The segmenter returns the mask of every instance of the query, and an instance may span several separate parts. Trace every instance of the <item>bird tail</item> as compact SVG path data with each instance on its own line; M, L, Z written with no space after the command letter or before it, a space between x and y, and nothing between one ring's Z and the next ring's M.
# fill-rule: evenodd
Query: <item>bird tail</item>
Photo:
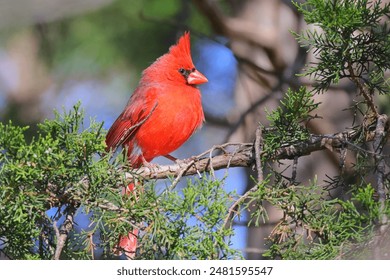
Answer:
M126 236L123 235L119 236L119 240L115 248L114 249L114 253L117 255L122 255L123 253L126 255L127 259L134 259L136 253L138 236L139 230L137 229L133 229L133 230L129 232Z
M127 259L134 259L137 247L137 243L139 231L138 229L134 229L131 231L126 235L121 235L119 236L119 240L117 244L114 248L114 254L119 256L123 254L123 253L126 255ZM134 192L134 187L135 187L134 183L130 183L127 187L124 195L129 195Z
M118 256L125 254L128 259L134 259L136 253L138 237L139 233L139 229L134 229L126 235L120 235L118 242L113 249L113 253ZM136 156L132 155L132 147L128 147L128 157L132 167L137 168L142 166L143 161L141 156ZM135 183L132 182L128 184L123 193L123 195L129 195L135 192ZM115 131L111 128L109 132L106 137L107 147L111 147L113 146L114 133L110 133L110 131ZM106 150L110 150L109 148Z

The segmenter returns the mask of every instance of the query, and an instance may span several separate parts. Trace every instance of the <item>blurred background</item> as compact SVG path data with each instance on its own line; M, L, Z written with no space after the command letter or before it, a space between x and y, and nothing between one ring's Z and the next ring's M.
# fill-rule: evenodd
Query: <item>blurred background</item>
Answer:
M173 154L180 159L201 153L215 145L227 142L253 142L255 129L259 122L266 124L265 109L273 110L289 87L296 89L301 85L310 86L311 81L296 76L311 58L307 50L299 48L290 31L298 32L307 27L295 8L289 0L119 0L0 0L0 121L12 120L15 124L32 126L30 132L32 137L36 123L53 116L53 109L69 109L80 99L87 116L103 123L107 130L122 110L137 83L142 71L166 51L186 29L191 31L193 60L198 69L209 78L209 82L201 87L206 123L186 144ZM318 134L338 132L351 125L353 116L343 109L349 107L356 92L352 84L343 83L332 88L330 93L315 97L323 104L317 113L324 119L311 122L311 129ZM266 245L266 239L279 219L277 210L269 209L270 221L258 227L246 228L245 215L235 222L236 235L232 246L241 250L247 259L260 259ZM319 182L326 179L325 174L336 175L339 169L337 156L329 152L314 154L301 159L298 172L299 180L305 182L316 175ZM253 183L250 178L251 170L236 168L228 171L225 189L244 193ZM287 170L291 162L285 161L274 167ZM170 163L163 159L157 159L158 163ZM220 171L217 175L223 177L227 171Z

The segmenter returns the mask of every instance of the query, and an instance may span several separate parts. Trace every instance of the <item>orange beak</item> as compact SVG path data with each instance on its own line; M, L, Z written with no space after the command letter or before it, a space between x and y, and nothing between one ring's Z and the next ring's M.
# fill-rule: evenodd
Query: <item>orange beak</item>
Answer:
M197 70L194 70L196 71L190 73L187 78L187 83L190 85L197 85L202 84L208 82L208 79L201 73Z

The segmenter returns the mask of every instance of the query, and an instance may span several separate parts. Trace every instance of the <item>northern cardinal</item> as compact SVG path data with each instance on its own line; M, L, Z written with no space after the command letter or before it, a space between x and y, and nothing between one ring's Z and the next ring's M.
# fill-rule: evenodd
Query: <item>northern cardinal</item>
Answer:
M115 150L121 146L126 148L130 165L135 168L145 165L156 157L164 156L170 159L175 159L168 154L180 147L204 122L204 115L201 103L201 92L196 86L208 82L206 77L196 69L192 61L190 49L190 32L185 32L183 36L178 40L177 44L170 47L169 52L157 59L154 63L144 70L138 86L131 96L125 108L110 128L106 137L107 150ZM134 229L128 235L120 237L117 249L125 253L128 258L134 258L137 244L138 229ZM135 184L130 183L126 192L134 191Z

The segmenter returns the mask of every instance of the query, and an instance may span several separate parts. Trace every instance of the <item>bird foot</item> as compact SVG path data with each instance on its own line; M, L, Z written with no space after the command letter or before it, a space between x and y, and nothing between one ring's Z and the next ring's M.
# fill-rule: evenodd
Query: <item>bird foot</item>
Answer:
M152 172L152 173L156 171L157 170L158 170L159 165L157 164L146 161L144 157L140 158L142 159L142 165L147 168L149 168Z
M187 165L191 164L191 165L199 159L195 156L189 157L191 158L183 159L178 159L170 155L166 155L165 157L175 162L176 164L181 165ZM195 165L196 170L198 175L201 180L202 176L200 172Z
M193 162L197 160L197 157L196 156L192 156L192 157L184 159L176 159L176 161L175 162L180 165L181 164L191 164L189 163Z
M168 154L166 155L164 155L164 157L174 162L179 165L184 164L188 164L192 162L193 161L197 160L197 157L195 156L189 157L191 158L183 159L179 159L172 156Z

